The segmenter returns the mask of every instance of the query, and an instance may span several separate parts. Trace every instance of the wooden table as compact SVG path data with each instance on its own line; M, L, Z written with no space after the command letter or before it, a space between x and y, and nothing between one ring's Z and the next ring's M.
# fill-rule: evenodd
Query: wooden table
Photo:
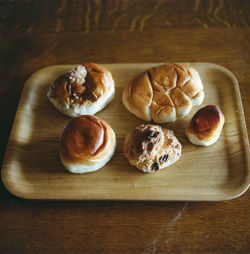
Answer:
M1 26L0 45L1 50L0 121L0 150L2 162L22 88L29 75L43 67L56 64L72 64L90 61L101 63L136 62L211 62L223 65L232 71L238 78L242 97L248 131L250 130L250 95L249 22L250 5L247 0L193 1L152 0L134 1L121 0L69 1L17 1L0 1ZM250 253L250 191L235 200L219 202L164 202L58 201L30 201L17 198L8 193L1 182L0 187L0 253L213 253Z

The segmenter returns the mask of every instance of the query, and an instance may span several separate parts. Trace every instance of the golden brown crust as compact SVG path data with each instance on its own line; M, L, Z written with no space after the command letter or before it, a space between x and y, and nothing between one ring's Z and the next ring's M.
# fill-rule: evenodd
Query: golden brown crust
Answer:
M81 163L79 162L89 163L100 159L108 153L109 148L114 141L111 127L103 120L97 117L88 115L78 117L74 118L67 123L63 129L61 134L60 141L60 155L64 161L72 163Z
M112 79L111 74L107 69L100 65L93 63L85 63L76 67L72 70L64 74L59 76L51 85L50 93L50 97L55 98L59 101L65 102L67 104L77 103L81 103L87 100L91 101L95 101L105 93L111 83L107 83L106 76Z
M190 101L183 91L181 89L177 88L175 90L174 88L170 94L170 96L174 105L176 108L177 109L184 107L189 107L189 104L191 107L191 103Z
M86 63L82 65L86 68L87 74L85 87L87 88L87 92L84 93L82 97L84 101L84 99L88 99L94 101L104 94L107 88L107 85L104 79L104 75L107 74L109 74L109 71L105 68L104 67L94 63Z
M151 105L150 106L150 113L153 120L160 123L164 122L166 118L166 116L170 116L174 115L175 117L176 113L175 107L173 103L173 102L168 94L157 91L154 91L154 93Z
M183 117L190 112L192 105L196 105L201 103L204 97L203 88L199 75L195 70L190 67L179 64L171 63L167 63L162 65L152 68L137 76L124 88L123 95L123 102L127 109L143 120L148 121L153 120L159 123L175 121L178 118Z
M85 63L76 67L64 74L60 76L51 84L47 95L51 103L62 113L71 117L74 117L82 115L93 115L103 109L114 97L115 92L115 88L114 81L111 74L107 69L100 65L93 63Z
M149 108L151 104L153 94L152 89L148 75L145 71L144 73L140 74L133 79L125 88L123 94L123 102L128 109L132 108L133 109L133 113L139 117L147 121L151 120L150 119Z
M221 110L217 106L213 105L208 105L198 110L192 118L187 128L187 133L195 135L199 140L208 141L212 139L219 134L223 126L225 119L223 114Z

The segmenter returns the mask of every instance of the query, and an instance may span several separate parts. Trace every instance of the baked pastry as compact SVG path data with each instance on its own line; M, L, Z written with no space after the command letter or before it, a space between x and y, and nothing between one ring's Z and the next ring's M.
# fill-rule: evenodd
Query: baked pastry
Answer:
M111 73L107 69L100 65L93 63L85 63L76 67L65 74L58 77L50 86L49 91L47 95L52 104L60 111L64 114L69 116L74 117L82 115L87 114L93 115L104 108L114 97L115 89L114 82Z
M171 63L168 63L152 68L140 74L133 79L131 81L124 89L122 97L123 103L127 109L138 117L146 121L150 121L152 120L157 123L173 122L180 118L186 116L194 105L200 105L204 98L203 86L201 80L197 71L190 67L181 64Z
M192 118L187 128L186 129L186 134L190 142L196 145L204 146L208 146L213 144L214 143L218 140L222 130L225 120L224 116L222 112L217 106L213 105L208 105L198 110Z
M124 155L132 165L137 167L140 171L151 173L167 167L174 163L180 158L181 154L182 147L180 143L174 135L173 131L163 128L158 125L146 124L148 125L141 125L130 131L128 133L125 139L124 148Z
M116 142L116 138L114 132L108 123L101 119L97 117L89 115L84 115L72 119L66 124L62 131L60 138L60 158L62 163L66 169L73 173L85 173L95 171L99 169L105 165L111 158L115 152Z

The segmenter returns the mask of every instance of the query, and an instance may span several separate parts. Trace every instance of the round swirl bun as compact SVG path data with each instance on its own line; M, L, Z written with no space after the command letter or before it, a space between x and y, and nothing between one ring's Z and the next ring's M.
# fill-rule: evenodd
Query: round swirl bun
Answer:
M66 169L73 173L83 173L95 171L102 167L110 160L114 153L116 145L116 138L114 132L108 123L101 119L97 117L89 115L85 115L75 118L71 119L65 126L62 131L60 139L60 158L62 163Z
M219 138L224 124L225 120L224 116L222 112L217 106L213 105L208 105L198 110L192 118L186 130L186 134L190 142L196 145L205 146L209 146L216 142Z
M200 105L204 98L203 86L200 78L198 72L191 67L173 63L166 63L166 64L152 68L138 75L124 88L123 95L123 103L127 109L138 117L146 121L150 121L152 120L157 123L173 122L180 118L186 116L194 105Z
M167 167L174 163L180 158L182 146L174 135L173 131L160 127L162 126L148 124L146 125L141 125L130 131L127 135L125 139L124 148L124 155L132 165L137 167L140 171L151 173Z
M76 67L65 74L58 77L50 86L49 91L47 95L52 104L62 113L69 116L74 117L82 115L87 114L93 115L104 108L114 97L115 89L114 82L111 73L105 68L100 65L93 63L86 63Z

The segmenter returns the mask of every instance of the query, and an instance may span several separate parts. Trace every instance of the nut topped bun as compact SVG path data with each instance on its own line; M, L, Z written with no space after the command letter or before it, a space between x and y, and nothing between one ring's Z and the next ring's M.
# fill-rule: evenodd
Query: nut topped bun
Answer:
M114 153L116 145L116 138L114 132L108 123L101 119L97 117L89 115L85 115L83 116L77 117L70 120L65 126L62 131L60 139L60 158L62 163L70 172L75 173L82 173L91 172L97 170L102 167L110 160Z
M162 65L152 68L138 75L124 88L123 95L123 103L127 109L138 117L146 121L150 121L152 120L157 123L173 122L180 118L186 116L194 105L200 105L204 98L203 86L201 80L197 71L188 66L172 63L167 63Z
M161 169L169 166L175 162L180 158L182 146L174 135L173 131L160 127L162 126L148 124L146 125L141 125L130 131L127 135L125 139L124 148L124 155L133 166L135 166L140 170L144 172L155 172Z
M222 130L225 120L224 116L222 112L217 106L213 105L208 105L198 110L192 118L186 130L186 134L190 142L196 145L204 146L208 146L213 144L214 143L218 140Z
M50 85L50 89L47 95L52 104L60 111L64 114L73 117L86 114L94 115L96 113L101 110L113 99L115 91L114 82L111 73L105 68L100 65L93 63L86 63L76 67L65 74L60 76Z

